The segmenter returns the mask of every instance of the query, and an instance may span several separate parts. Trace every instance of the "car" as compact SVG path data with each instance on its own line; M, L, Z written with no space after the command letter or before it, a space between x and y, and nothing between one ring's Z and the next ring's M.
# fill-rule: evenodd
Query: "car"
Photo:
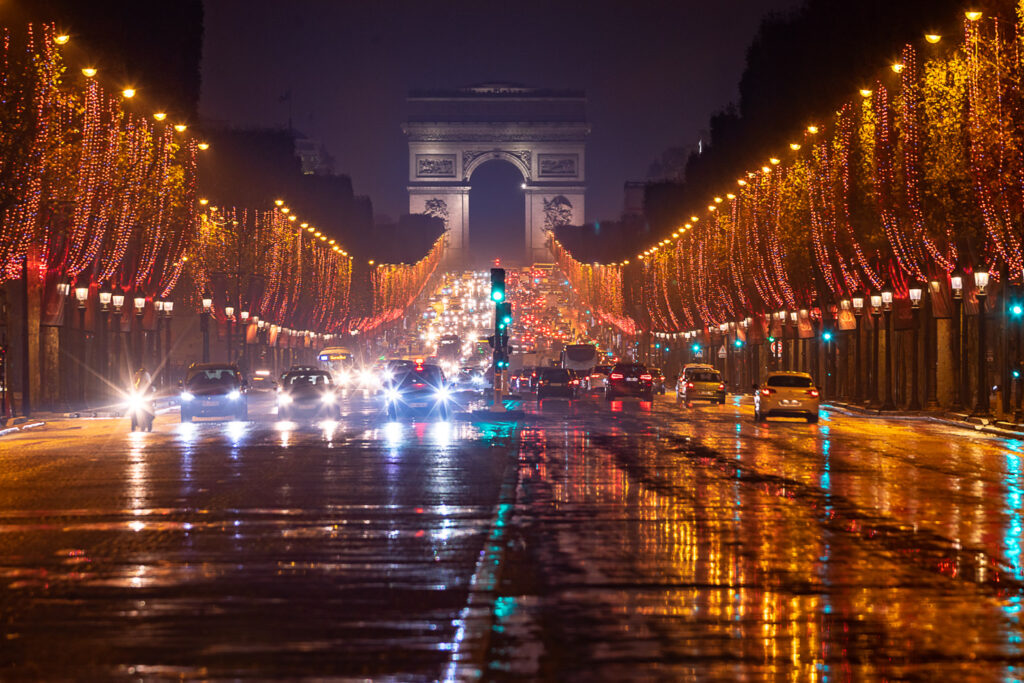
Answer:
M277 394L278 415L281 420L322 417L340 420L340 408L338 404L337 388L329 372L312 368L288 371L283 378Z
M772 416L797 417L805 417L809 423L817 423L819 418L820 390L816 387L810 374L796 371L775 371L769 373L761 384L754 384L754 420L760 422Z
M598 365L593 368L586 379L585 390L593 392L603 392L607 389L608 381L608 377L611 371L611 365Z
M412 369L397 377L392 385L384 391L385 409L389 419L395 420L404 415L436 415L446 421L450 416L452 405L452 392L439 365L417 364Z
M654 390L652 376L643 364L627 363L620 363L613 366L609 374L605 397L609 402L624 396L634 396L646 401L653 401Z
M689 404L696 400L705 400L715 403L724 404L726 397L726 387L720 374L713 366L688 366L679 377L676 386L676 399L677 403Z
M537 402L540 403L543 399L556 397L571 399L575 397L575 389L570 371L559 368L544 368L540 370L537 382Z
M585 378L589 376L589 372L584 370L574 370L570 369L566 371L569 373L570 381L574 389L574 393L578 395L583 389Z
M181 422L190 422L196 417L231 417L237 420L247 420L247 396L248 384L237 367L232 364L206 363L193 363L187 371L186 378L181 384L180 402Z
M652 377L652 381L655 392L661 395L666 395L666 388L665 383L666 379L663 371L659 368L652 367L647 369Z

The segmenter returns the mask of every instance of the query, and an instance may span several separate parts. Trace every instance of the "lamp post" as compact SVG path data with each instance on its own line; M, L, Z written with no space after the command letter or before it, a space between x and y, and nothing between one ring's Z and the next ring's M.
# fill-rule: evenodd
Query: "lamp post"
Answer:
M81 346L79 362L79 398L84 407L86 399L86 367L88 355L87 350L88 337L85 325L86 307L88 298L89 288L87 284L76 286L74 291L79 315L79 325Z
M952 327L952 352L951 356L953 376L953 399L951 407L955 410L963 410L967 401L966 374L966 346L964 342L965 334L963 328L963 280L961 275L953 275L950 280L954 304L954 321Z
M250 313L245 307L239 313L242 350L241 359L241 371L247 375L251 374L248 365L248 350L247 335Z
M908 290L912 308L913 322L912 346L911 389L911 395L907 410L916 411L921 409L919 397L919 354L921 301L923 293L921 287L913 287Z
M871 295L870 300L872 309L871 314L874 320L874 324L872 346L872 355L873 369L870 390L871 394L870 403L874 405L878 405L879 387L880 361L880 328L882 312L882 299L881 295Z
M977 391L975 409L973 415L978 416L988 416L990 412L989 395L987 376L987 325L985 311L985 303L987 296L987 288L989 281L989 272L977 269L974 273L974 280L977 291L977 296L979 308L978 317L978 343L977 366Z
M135 309L136 317L135 351L136 367L142 367L146 364L143 354L143 331L142 326L143 316L146 300L144 296L135 296L133 302Z
M934 301L940 290L940 283L935 280L931 280L926 291L927 295L926 313L927 319L926 325L925 346L926 386L925 392L926 396L925 409L934 410L939 408L937 396L937 380L938 376L937 361L937 321L935 315Z
M725 362L722 375L727 384L729 383L730 371L732 367L732 355L730 346L728 340L728 323L721 323L719 326L719 330L722 336L722 343L725 348L726 352Z
M98 352L97 357L97 371L101 377L109 381L109 318L110 305L112 300L112 292L108 284L104 284L101 288L98 295L100 306L101 319L97 329Z
M207 364L210 360L209 325L209 320L212 303L212 297L208 291L204 291L201 301L202 309L200 320L200 324L202 336L202 361Z
M170 387L172 383L171 371L171 341L172 337L171 320L174 304L173 300L168 299L164 301L164 308L165 324L164 322L165 337L164 344L166 363L165 375L166 379L166 386Z
M153 384L163 383L162 370L164 364L163 360L162 343L162 321L164 309L164 301L161 297L153 301L154 308L155 326L154 334L155 340L151 345L154 349L153 359L155 367L153 373Z
M861 320L864 313L864 307L865 301L863 296L854 296L852 299L852 305L855 318L855 357L853 398L856 403L862 402L863 398L863 392L862 375L863 371L862 354L862 331Z
M114 311L114 367L117 372L121 372L121 361L123 341L121 335L121 326L122 312L125 301L125 296L123 291L118 290L112 294L111 301ZM123 377L116 377L120 384Z
M224 312L226 320L226 331L227 353L226 363L231 363L233 355L233 348L232 325L234 312L235 310L233 306L228 305L224 307Z
M885 391L884 403L880 409L894 411L896 408L893 398L893 379L892 326L893 293L889 290L884 290L881 294L885 319L885 366L886 370Z
M792 331L790 349L791 358L788 369L794 371L799 370L799 346L800 342L798 330L798 314L795 310L789 313L790 322L792 326Z
M787 317L785 310L779 310L775 315L777 321L780 327L780 352L776 358L776 369L786 369L787 359L787 339L786 326Z

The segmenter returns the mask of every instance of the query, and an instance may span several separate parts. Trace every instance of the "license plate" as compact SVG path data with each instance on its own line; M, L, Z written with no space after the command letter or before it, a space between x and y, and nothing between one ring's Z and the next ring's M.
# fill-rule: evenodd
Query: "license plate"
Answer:
M637 382L638 380L639 379L635 378L630 377L632 378L627 378L626 382Z
M802 403L801 402L797 400L783 400L782 399L781 404L785 406L798 406Z
M552 382L549 386L556 387L562 387L567 386L565 383L557 382Z
M218 401L214 400L206 400L201 403L205 407L213 407L218 405Z
M424 402L411 402L408 406L415 408L419 408L426 407L428 403Z

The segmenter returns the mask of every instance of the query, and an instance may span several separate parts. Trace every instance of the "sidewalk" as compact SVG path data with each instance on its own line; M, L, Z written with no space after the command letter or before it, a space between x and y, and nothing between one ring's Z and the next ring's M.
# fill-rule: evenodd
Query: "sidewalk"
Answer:
M49 422L70 419L119 419L125 416L125 409L117 404L102 407L63 412L53 411L32 411L31 417L19 416L7 418L0 418L0 437L16 432L42 426ZM168 411L178 405L178 396L155 397L153 403L158 414Z
M933 411L924 410L920 411L886 411L838 401L821 403L821 409L850 416L865 417L874 417L893 420L924 421L990 434L1015 438L1024 438L1024 424L1011 422L992 417L986 418L974 417L967 413L953 412L943 410Z

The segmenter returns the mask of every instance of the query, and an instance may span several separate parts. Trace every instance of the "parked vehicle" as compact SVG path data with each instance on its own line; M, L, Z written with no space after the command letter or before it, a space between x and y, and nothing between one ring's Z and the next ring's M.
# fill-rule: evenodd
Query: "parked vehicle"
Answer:
M612 367L605 393L606 400L611 401L625 396L638 397L642 400L653 401L654 391L652 377L644 365L620 363Z
M819 418L820 391L814 384L811 376L807 373L791 371L769 372L763 384L754 384L754 421L765 421L769 416L805 417L809 423L817 423Z
M248 384L235 365L212 363L194 364L190 366L180 394L182 422L190 422L196 417L231 417L237 420L247 420L247 394Z

